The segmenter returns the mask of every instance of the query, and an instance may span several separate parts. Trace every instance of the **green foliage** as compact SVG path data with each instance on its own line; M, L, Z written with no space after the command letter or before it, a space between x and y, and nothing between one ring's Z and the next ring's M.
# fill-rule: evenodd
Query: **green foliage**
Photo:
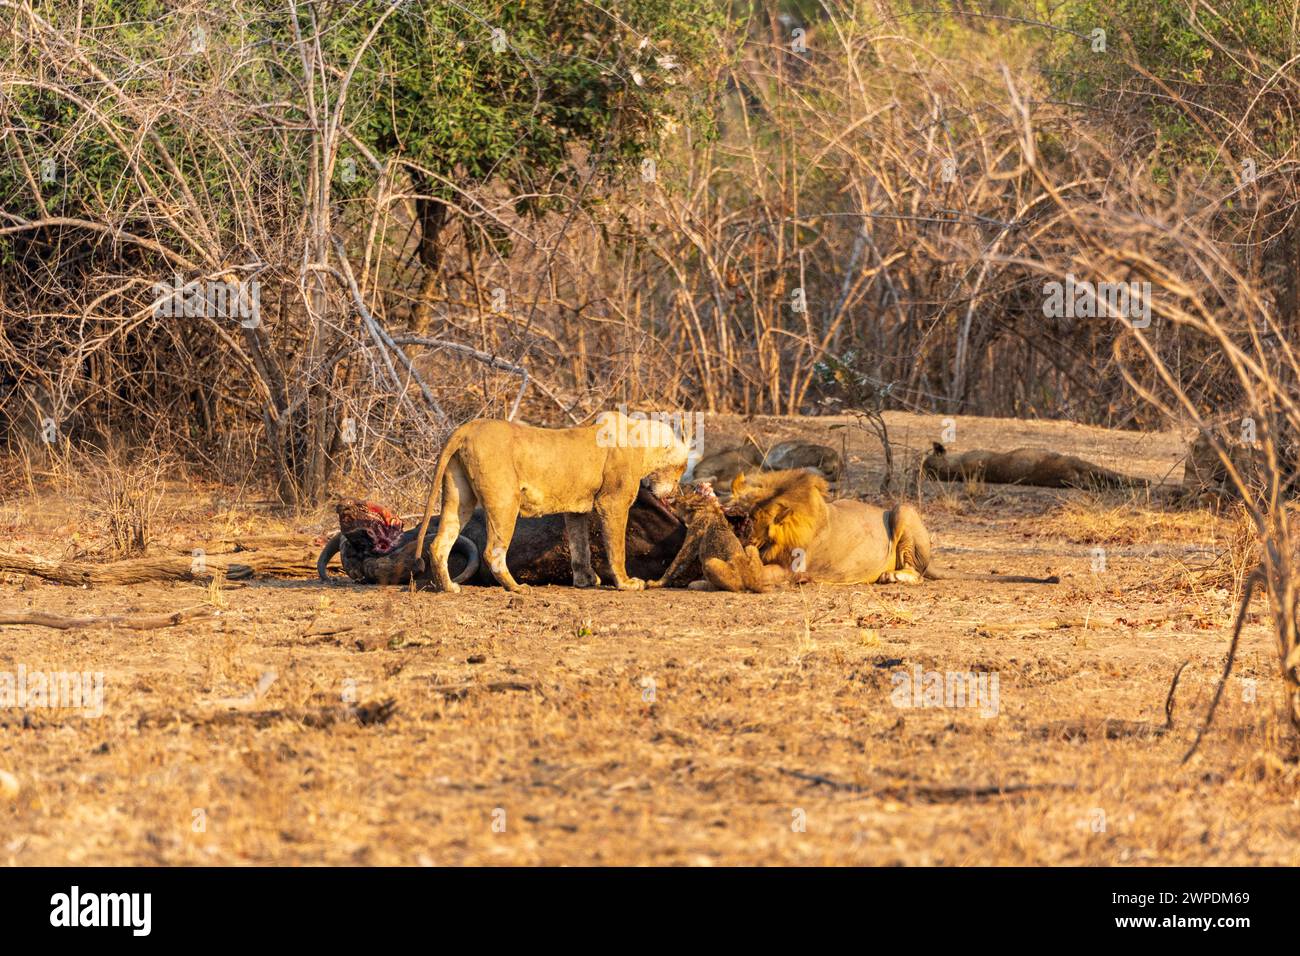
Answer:
M410 6L389 17L365 59L366 90L356 92L356 127L370 147L380 153L397 153L458 185L500 179L520 193L540 189L554 175L567 184L577 178L581 153L588 153L603 172L636 162L656 145L663 120L683 116L685 98L679 93L686 70L709 52L719 17L709 0L630 0L604 11L597 5L560 0L492 3L481 0L461 5ZM343 29L331 35L332 52L342 59L351 55L387 4L384 0L370 0Z
M433 174L429 186L448 198L458 189L495 181L526 197L520 205L537 212L579 179L587 158L598 174L627 169L655 148L666 120L692 120L688 74L713 52L723 14L712 0L622 0L615 4L546 0L472 0L451 4L364 0L355 3L298 4L298 31L307 38L319 31L326 65L312 79L318 100L331 99L381 17L384 22L361 56L345 106L345 124L367 149L381 157L396 155ZM180 13L155 0L92 0L81 13L89 57L128 94L165 108L150 110L150 129L180 166L194 191L213 199L244 188L302 195L310 146L304 84L289 6L243 0ZM164 169L131 118L91 80L75 88L108 116L108 131L66 94L32 84L7 88L6 114L20 132L0 153L0 205L18 215L34 218L40 209L19 157L58 156L61 181L41 186L44 204L64 214L100 218L108 205L129 209L139 189L113 136L142 150L147 162ZM229 129L195 131L190 106L214 95L230 99ZM374 177L360 153L345 143L339 156L356 161L356 183L332 182L341 199L362 195ZM76 7L46 0L37 12L60 29L71 29ZM47 72L40 48L12 50L17 64L34 77ZM251 107L280 102L285 129ZM207 43L201 55L186 55L195 29L203 29ZM160 183L160 191L175 194L173 184Z
M1084 35L1099 27L1106 31L1107 51L1095 52L1086 38L1057 34L1047 68L1058 95L1114 112L1119 133L1139 129L1154 133L1156 146L1151 162L1157 174L1166 178L1173 169L1209 168L1228 159L1218 144L1225 142L1242 156L1260 149L1265 157L1280 157L1289 151L1297 133L1293 121L1274 116L1275 100L1283 95L1279 86L1257 98L1255 74L1267 75L1292 58L1295 40L1287 6L1270 0L1229 0L1211 5L1186 3L1179 0L1071 0L1055 10L1056 22ZM1186 108L1170 98L1170 94L1194 105ZM1222 169L1223 174L1234 177L1238 171Z

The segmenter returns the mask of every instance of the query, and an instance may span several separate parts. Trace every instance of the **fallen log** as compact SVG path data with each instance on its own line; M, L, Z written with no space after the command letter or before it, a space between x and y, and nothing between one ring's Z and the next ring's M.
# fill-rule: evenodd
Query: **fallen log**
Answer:
M148 615L110 615L83 617L77 618L41 611L18 612L0 611L0 626L15 625L30 625L61 629L113 626L137 630L150 630L174 626L189 620L216 616L219 612L215 607L197 606L169 613Z
M261 551L279 549L295 548L303 545L304 538L309 536L302 534L279 533L271 534L221 536L198 541L193 545L206 551L208 555L236 552ZM186 554L191 553L186 549L177 553Z
M298 577L309 576L315 569L316 551L299 547L262 551L243 551L232 554L206 554L201 559L183 556L157 556L111 562L59 562L35 556L0 552L0 573L22 573L63 584L77 586L120 585L169 580L206 580L221 571L227 579L235 580L259 574Z

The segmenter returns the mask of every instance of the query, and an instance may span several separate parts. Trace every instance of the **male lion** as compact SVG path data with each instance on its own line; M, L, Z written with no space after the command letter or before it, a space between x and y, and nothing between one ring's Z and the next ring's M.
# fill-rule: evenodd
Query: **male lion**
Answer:
M447 570L448 557L460 531L481 501L487 521L486 560L494 576L508 591L523 591L507 567L507 552L518 518L564 514L575 587L596 586L600 581L592 569L588 517L593 511L598 518L615 586L621 590L644 588L644 580L626 575L625 538L628 513L643 480L657 498L670 493L686 468L688 449L667 422L603 413L592 426L552 430L496 420L477 420L461 426L451 436L442 452L417 539L416 555L421 553L438 491L442 491L441 517L433 548L434 573L444 591L460 591Z
M792 572L814 582L850 584L887 583L919 583L922 579L996 581L1015 583L1059 583L1059 577L1039 578L1014 575L974 575L936 572L931 566L931 539L916 509L906 503L887 510L855 500L826 501L827 485L823 478L801 470L742 475L734 481L732 506L748 509L753 520L748 543L757 546L764 562L791 568Z
M1038 449L1019 448L1003 453L977 449L958 454L950 454L941 443L933 442L933 453L924 458L921 474L944 480L980 480L991 483L1018 484L1057 488L1140 488L1149 486L1149 481L1120 474L1076 457Z

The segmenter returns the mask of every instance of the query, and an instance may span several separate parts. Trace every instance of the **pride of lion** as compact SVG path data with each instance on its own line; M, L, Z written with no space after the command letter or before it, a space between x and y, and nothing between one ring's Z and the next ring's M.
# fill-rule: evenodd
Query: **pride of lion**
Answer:
M917 508L904 502L888 508L831 493L831 483L843 475L842 457L831 448L807 442L783 442L763 452L754 441L691 462L688 447L667 422L612 413L589 426L550 429L494 420L475 420L454 431L440 455L419 530L402 531L402 523L380 506L349 499L338 506L340 531L323 549L317 568L323 580L336 553L352 580L378 584L427 583L454 593L462 582L496 583L514 592L536 583L593 587L605 580L619 590L676 587L758 593L799 584L917 584L927 580L969 580L1043 584L1060 583L1056 576L945 573L933 566L931 537ZM922 463L922 473L945 479L1044 483L1051 487L1138 486L1141 482L1065 455L1019 449L1002 455L978 450L953 457L939 444ZM599 525L602 564L593 563L590 531L593 520ZM723 481L730 495L724 506L711 482ZM640 576L627 573L632 560Z

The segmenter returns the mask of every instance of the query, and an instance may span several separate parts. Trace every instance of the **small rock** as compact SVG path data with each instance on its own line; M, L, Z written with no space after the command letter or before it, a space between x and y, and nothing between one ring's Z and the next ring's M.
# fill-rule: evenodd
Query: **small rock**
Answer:
M384 636L372 632L364 635L355 641L355 645L358 650L362 652L366 652L378 650L383 648L388 644L388 639Z

